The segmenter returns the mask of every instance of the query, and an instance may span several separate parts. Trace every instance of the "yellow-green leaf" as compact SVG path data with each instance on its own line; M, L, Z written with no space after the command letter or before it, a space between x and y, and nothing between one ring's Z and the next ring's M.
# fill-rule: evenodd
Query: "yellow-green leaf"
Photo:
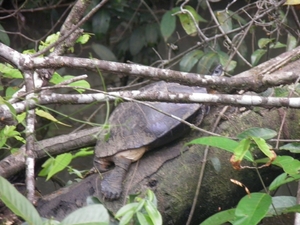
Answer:
M41 117L57 123L65 126L71 127L71 125L66 124L59 121L49 113L43 110L37 109L35 111L37 115Z

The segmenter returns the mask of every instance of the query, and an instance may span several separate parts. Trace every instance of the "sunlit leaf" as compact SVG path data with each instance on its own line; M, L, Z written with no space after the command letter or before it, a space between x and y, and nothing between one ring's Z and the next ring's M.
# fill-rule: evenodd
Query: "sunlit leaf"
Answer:
M231 209L227 210L216 213L208 218L203 222L199 225L205 225L220 224L224 224L233 220L235 216L235 209Z
M59 155L55 158L54 163L52 167L47 176L47 179L45 180L49 180L52 176L66 168L70 163L72 159L72 154L70 153L65 153L60 155Z
M277 156L277 158L271 163L278 166L282 168L283 168L284 172L290 175L294 175L299 173L300 169L300 161L290 156Z
M239 202L236 208L235 213L235 219L233 223L235 225L251 225L258 224L265 216L268 211L269 207L272 203L272 199L270 195L262 193L252 193L250 197L248 196L243 197Z
M17 78L18 78L22 79L23 77L23 76L19 70L17 69L16 69L10 65L5 63L6 64L0 63L0 71L2 76L8 78L12 79Z
M255 142L258 147L269 159L274 160L276 156L277 155L274 155L273 151L271 151L270 147L266 142L265 140L259 137L251 137L251 139Z

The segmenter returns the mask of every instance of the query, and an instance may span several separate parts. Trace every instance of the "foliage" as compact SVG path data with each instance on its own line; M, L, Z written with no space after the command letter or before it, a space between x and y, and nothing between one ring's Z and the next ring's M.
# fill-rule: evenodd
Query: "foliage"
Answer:
M129 223L130 221L134 221L133 225L134 224L141 224L158 225L162 225L162 219L161 215L157 209L157 200L154 194L151 190L148 190L145 198L141 198L135 195L129 197L129 202L119 210L115 216L118 219L120 219L120 225L125 225Z
M275 179L270 185L268 189L270 191L276 190L279 187L284 184L295 181L300 180L299 169L300 171L300 161L289 156L277 156L270 145L265 141L276 136L276 132L267 128L255 128L255 127L244 131L236 136L240 141L233 141L232 139L224 137L203 137L192 141L187 144L201 144L219 148L227 151L233 153L230 161L234 169L241 170L239 169L252 168L249 166L241 166L242 159L245 159L253 163L254 167L261 168L271 164L282 168L284 172ZM248 195L241 199L235 209L227 210L217 213L201 223L201 225L216 224L222 224L226 222L236 225L240 224L243 225L247 224L252 225L258 224L265 216L274 216L291 212L300 212L300 205L297 205L295 197L279 196L273 197L268 193L250 193L246 187L245 188ZM291 143L281 147L281 149L286 149L299 150L299 144L292 147ZM255 160L253 154L257 154L258 150L268 157ZM240 186L245 186L237 181L231 181ZM256 165L263 163L262 167Z
M88 197L87 202L87 206L78 209L65 217L61 222L50 219L41 218L34 207L23 195L18 192L14 186L10 184L7 180L0 176L0 198L9 209L26 221L25 224L34 225L39 224L50 225L73 225L86 224L109 225L110 221L109 214L105 207L99 202L99 200L93 197ZM137 196L134 196L135 202L131 202L122 207L116 214L116 218L122 217L119 224L127 224L131 221L137 221L133 224L145 224L162 225L162 218L157 208L157 201L154 193L149 189L145 198L141 198ZM133 218L134 214L136 218Z

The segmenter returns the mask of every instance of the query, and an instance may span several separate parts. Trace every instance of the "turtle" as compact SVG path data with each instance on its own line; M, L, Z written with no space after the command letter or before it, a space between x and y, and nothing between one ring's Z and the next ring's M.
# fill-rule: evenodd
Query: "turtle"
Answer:
M117 106L110 116L109 121L109 135L108 139L98 137L97 143L95 147L94 165L100 172L104 172L112 168L113 171L101 181L100 188L104 198L109 201L116 200L121 196L122 190L122 183L131 164L141 158L145 152L157 148L173 141L184 135L189 130L188 126L144 104L133 102L123 102ZM177 103L155 102L147 102L157 109L188 121L195 120L196 116L203 113L201 109L203 105L195 103ZM199 87L192 87L181 85L177 83L168 83L164 81L159 81L146 86L141 89L143 91L152 91L150 92L161 91L171 93L207 93L205 88Z

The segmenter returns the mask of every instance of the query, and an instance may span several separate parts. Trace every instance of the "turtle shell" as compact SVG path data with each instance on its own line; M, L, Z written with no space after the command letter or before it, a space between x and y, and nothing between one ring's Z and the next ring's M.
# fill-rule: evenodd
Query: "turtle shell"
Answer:
M131 102L125 102L118 105L109 118L110 131L110 135L109 139L105 141L103 137L99 137L95 150L95 156L98 158L112 156L122 151L138 149L142 147L147 147L147 149L152 149L156 147L161 146L178 138L184 134L190 128L177 120L142 104ZM199 112L201 104L189 104L157 102L148 102L149 104L162 111L189 121L194 118ZM144 87L140 90L153 92L157 90L172 93L206 93L206 88L184 86L176 83L167 83L163 81L160 81Z

